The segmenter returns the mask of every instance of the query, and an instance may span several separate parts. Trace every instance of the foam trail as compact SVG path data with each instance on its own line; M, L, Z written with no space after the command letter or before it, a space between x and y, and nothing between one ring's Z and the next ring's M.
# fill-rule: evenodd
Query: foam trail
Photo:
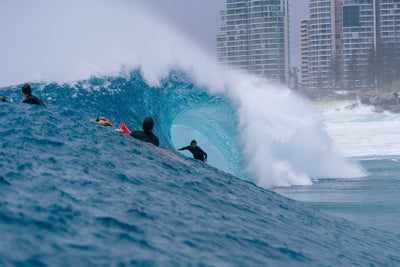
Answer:
M39 80L65 82L74 81L105 73L119 75L122 66L133 68L140 66L146 79L150 84L159 85L160 79L167 75L171 68L179 68L190 74L197 84L206 88L210 93L224 95L229 98L235 107L239 123L238 130L241 143L241 152L245 169L258 184L267 187L276 185L311 184L311 177L338 177L361 176L363 172L356 166L350 165L336 152L324 130L320 119L307 104L286 88L256 77L226 70L218 66L215 61L195 44L151 15L135 2L96 0L76 1L52 1L48 0L32 1L22 1L2 0L0 4L0 34L4 41L0 43L0 86Z

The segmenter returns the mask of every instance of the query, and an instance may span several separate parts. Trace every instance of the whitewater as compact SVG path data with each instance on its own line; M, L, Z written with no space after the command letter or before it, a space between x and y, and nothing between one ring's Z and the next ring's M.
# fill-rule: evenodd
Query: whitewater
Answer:
M295 187L288 188L278 187L273 190L284 195L302 202L311 207L320 209L330 214L351 220L357 223L400 234L400 208L399 204L400 184L400 140L397 135L400 128L400 115L388 112L375 113L373 106L364 106L354 101L333 101L322 103L314 103L315 108L323 115L325 127L334 144L347 158L360 163L367 172L366 176L358 178L334 179L325 179L313 178L313 185L302 187Z
M0 103L0 169L0 264L5 266L24 265L180 265L248 265L252 266L279 265L329 266L334 265L394 265L400 262L397 250L400 244L397 231L359 223L344 216L333 216L314 208L326 210L324 206L316 207L307 202L291 200L269 189L290 188L309 188L318 184L318 179L333 181L369 178L368 167L341 148L326 120L327 115L317 111L310 103L285 87L251 75L222 68L196 44L152 15L136 1L36 1L5 1L0 2L0 37L0 94L13 102L21 101L20 86L27 81L32 85L33 93L44 101L46 107ZM160 149L91 122L99 113L109 118L115 126L122 120L131 130L140 129L143 117L152 116L155 122L154 132L160 139ZM209 164L193 160L190 155L176 152L176 148L186 145L194 138L209 155Z

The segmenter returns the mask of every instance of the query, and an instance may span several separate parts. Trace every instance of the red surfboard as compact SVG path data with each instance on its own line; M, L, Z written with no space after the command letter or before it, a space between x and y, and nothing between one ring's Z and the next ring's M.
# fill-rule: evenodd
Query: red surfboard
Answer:
M122 122L120 122L118 129L121 130L122 130L123 134L125 134L129 135L131 133L124 123Z

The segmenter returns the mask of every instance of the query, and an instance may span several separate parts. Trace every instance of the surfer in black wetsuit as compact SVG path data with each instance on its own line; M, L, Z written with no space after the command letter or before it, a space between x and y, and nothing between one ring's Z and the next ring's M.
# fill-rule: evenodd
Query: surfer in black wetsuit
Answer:
M145 118L142 124L142 127L143 131L134 131L130 133L131 136L142 141L151 143L155 145L155 146L159 146L159 140L157 136L153 134L152 129L153 131L154 126L154 122L152 118L150 117L146 117L148 118Z
M192 153L194 158L200 160L204 162L207 162L207 155L197 144L196 140L192 140L190 144L190 146L183 147L177 150L180 150L178 151L184 150L188 150Z
M23 103L40 105L44 106L43 102L38 98L32 95L32 93L31 86L28 84L24 84L22 87L21 92L24 98L25 99L21 102ZM4 102L8 102L6 99L0 96L0 100Z

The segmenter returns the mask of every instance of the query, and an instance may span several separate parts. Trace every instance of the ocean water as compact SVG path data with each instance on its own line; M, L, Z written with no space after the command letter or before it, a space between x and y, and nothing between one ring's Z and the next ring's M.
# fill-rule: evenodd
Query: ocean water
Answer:
M390 114L377 115L362 108L350 113L345 109L317 107L283 86L251 75L222 68L195 44L135 2L119 1L42 1L0 1L0 35L6 41L0 43L0 94L15 103L21 101L20 86L29 81L35 95L42 99L47 107L0 102L0 266L359 266L394 266L400 264L398 221L398 172L394 135L399 118ZM114 130L121 120L132 130L140 129L142 120L148 116L154 117L155 125L154 133L160 138L160 148L118 133ZM177 152L176 148L188 144L192 138L210 155L208 163L193 160L191 155ZM109 117L114 127L104 127L90 121L98 115ZM360 140L355 130L365 133L364 147L352 140ZM21 35L32 40L28 47L21 39ZM377 138L381 133L388 135L381 139Z
M360 105L352 109L346 108L355 102L337 101L339 102L316 103L315 108L324 115L325 126L334 143L342 152L349 159L360 164L366 172L365 176L356 178L336 179L325 179L315 178L312 185L306 186L295 186L287 188L277 187L275 191L333 215L348 219L353 222L400 234L400 207L399 203L400 187L400 140L397 135L400 128L400 115L388 112L380 113L373 113L373 107Z
M357 180L343 178L340 183L334 179L315 181L312 186L289 187L296 192L308 187L308 200L319 200L312 208L301 200L295 201L260 187L253 183L226 173L212 166L195 160L175 152L169 130L175 121L170 119L181 102L196 108L204 102L222 111L229 110L229 105L221 99L207 94L173 73L162 82L163 88L148 88L138 70L128 77L104 77L81 82L73 86L54 84L32 84L39 97L45 100L48 107L3 103L1 107L0 154L1 163L0 204L0 263L5 266L22 265L36 266L73 265L206 265L247 265L251 266L280 265L320 266L325 265L397 265L400 261L397 251L400 244L397 228L376 229L340 218L344 213L356 217L360 214L357 205L346 205L346 191L352 200L367 196L375 201L382 201L385 211L378 206L366 212L372 218L375 211L389 218L396 219L396 210L390 210L398 199L395 195L385 194L384 184L396 185L395 177L388 174L397 164L382 166L385 161L374 159L366 164L373 173L367 181L359 178L367 188L357 185ZM90 121L102 109L115 125L122 119L131 129L139 129L144 110L156 119L155 133L161 138L161 149L118 133L111 127L103 127ZM11 86L0 90L12 99L19 99L18 87ZM328 215L330 209L336 211L338 216ZM368 202L360 201L360 206L368 206ZM340 199L341 203L335 203L332 199ZM380 188L375 186L376 181L380 181ZM174 88L166 92L163 87ZM178 161L171 153L180 156ZM321 201L321 194L328 200Z

